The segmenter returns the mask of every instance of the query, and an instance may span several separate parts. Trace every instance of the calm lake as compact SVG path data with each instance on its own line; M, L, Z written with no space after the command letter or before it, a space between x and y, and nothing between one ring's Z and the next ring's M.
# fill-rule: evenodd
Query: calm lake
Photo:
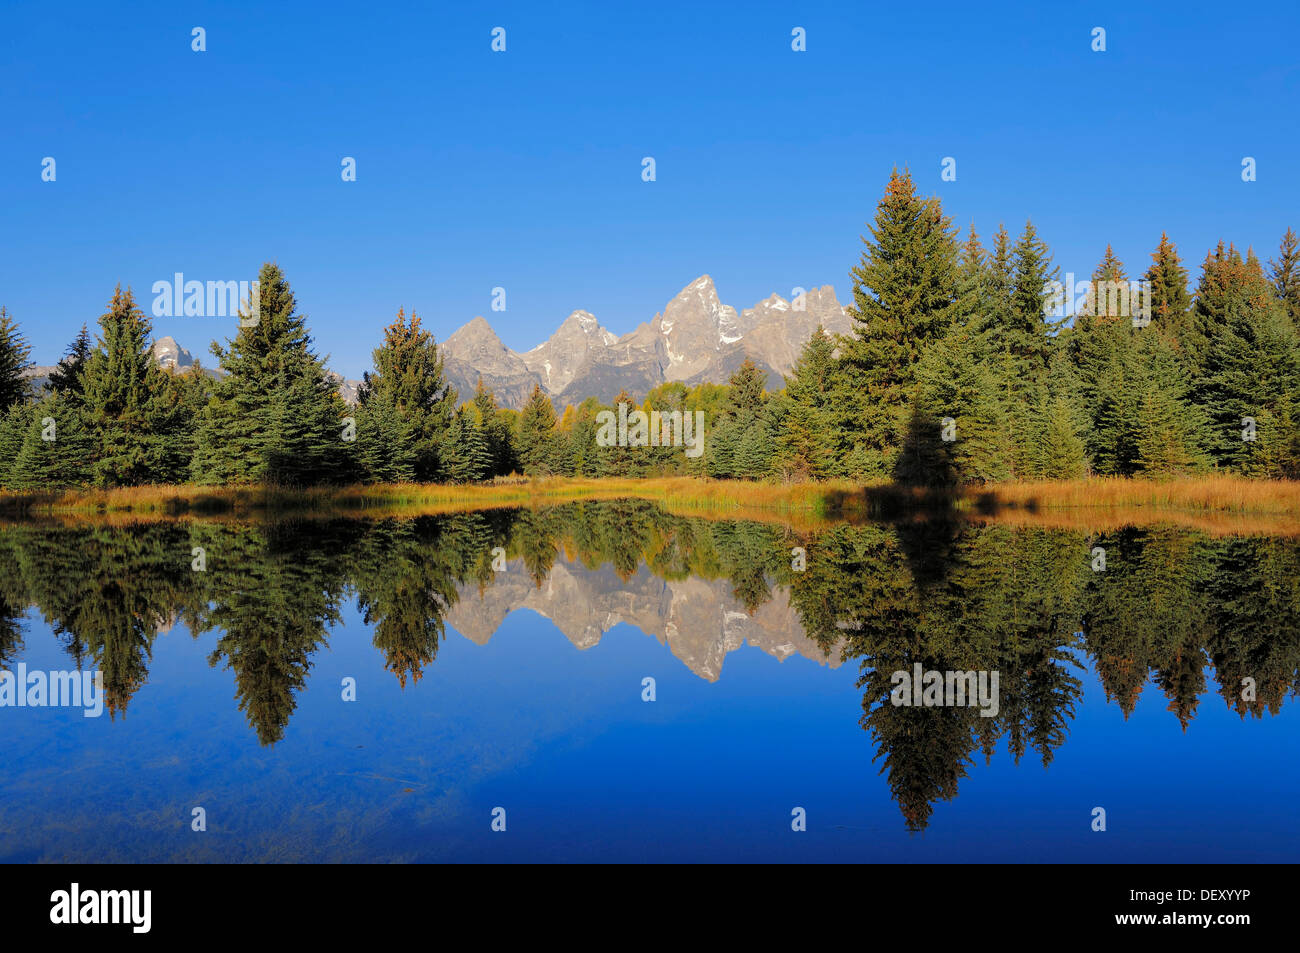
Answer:
M12 673L0 698L0 861L42 861L1295 861L1299 856L1300 540L1149 526L1102 533L951 520L827 525L807 532L775 524L675 516L648 502L624 501L403 519L10 523L0 527L0 668ZM70 705L29 687L54 672L99 673L103 714ZM922 688L935 671L944 704L894 704L897 686ZM956 703L948 673L973 673L965 704Z

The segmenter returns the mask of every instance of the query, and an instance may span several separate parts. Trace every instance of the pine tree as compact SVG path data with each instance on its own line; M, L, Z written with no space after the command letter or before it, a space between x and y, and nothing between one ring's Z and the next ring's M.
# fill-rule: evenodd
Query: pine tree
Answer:
M567 474L577 477L590 477L602 475L602 455L609 452L612 448L601 447L595 442L598 429L596 414L603 409L596 397L588 397L577 408L567 437L565 449Z
M1283 304L1294 326L1300 329L1300 241L1293 229L1288 228L1280 244L1279 257L1270 261L1271 282L1278 298Z
M1004 480L1011 475L1011 451L1007 423L996 376L986 357L988 350L987 334L968 326L956 326L939 342L930 348L918 367L918 394L913 406L906 451L900 457L894 475L901 482L920 485L940 485L983 483Z
M915 380L915 368L927 346L942 337L957 316L958 273L956 241L949 221L943 214L937 199L919 198L909 173L894 171L880 203L859 265L852 270L854 304L847 310L854 323L854 335L846 344L844 355L851 368L856 399L852 413L861 423L859 440L881 470L888 467L901 442L906 407Z
M369 395L364 403L358 402L357 412L356 457L362 479L368 482L408 482L415 479L417 456L417 441L412 421L404 417L396 405L392 393L385 391Z
M595 460L598 473L602 476L627 476L632 474L634 467L634 453L643 452L643 448L635 450L621 441L617 441L610 445L596 445ZM603 408L612 411L615 420L621 419L623 413L620 408L626 407L626 414L630 414L636 407L634 400L626 389L622 389L614 399L612 408Z
M1188 271L1182 264L1174 244L1168 240L1167 233L1163 232L1156 251L1152 253L1152 264L1144 275L1150 289L1152 321L1163 331L1176 335L1181 334L1186 325L1192 298L1188 290Z
M414 460L414 477L419 480L433 480L448 477L440 463L439 455L447 439L457 399L456 391L446 382L442 358L433 335L421 327L421 319L413 313L408 323L403 309L399 310L395 321L385 329L383 345L373 352L375 373L366 372L357 401L363 408L371 399L377 399L395 410L406 426L401 431L408 444L398 455L409 454Z
M488 476L492 462L487 443L481 426L477 409L471 402L455 411L447 439L448 455L446 466L446 477L456 483L476 482Z
M30 397L30 383L24 374L29 365L30 347L5 308L0 307L0 412L6 411L14 404L25 402Z
M819 325L804 347L791 373L787 376L784 396L779 402L775 439L776 446L775 465L787 478L823 479L832 475L835 465L836 449L832 403L836 387L837 365L834 355L834 342Z
M516 466L512 444L510 426L503 420L493 392L484 387L481 375L477 382L475 394L473 400L479 414L491 459L489 476L498 476L510 474Z
M1086 409L1087 420L1085 444L1094 469L1099 474L1130 475L1137 466L1136 430L1139 416L1139 400L1143 388L1133 377L1132 351L1135 345L1134 330L1129 317L1107 313L1104 283L1126 281L1123 267L1108 244L1104 257L1092 274L1093 293L1081 307L1063 343L1075 378L1081 405Z
M726 412L733 415L749 413L757 413L762 410L766 400L765 387L766 380L764 374L750 358L746 357L740 366L729 379L729 387L726 405Z
M1135 327L1131 314L1114 313L1105 297L1104 282L1127 283L1123 266L1109 249L1093 276L1094 298L1081 309L1065 342L1070 372L1077 385L1080 405L1085 409L1084 439L1093 470L1099 474L1129 476L1142 472L1149 475L1183 472L1201 466L1200 434L1204 418L1190 400L1188 370L1173 328L1183 321L1177 258L1165 238L1146 277L1153 289L1152 324Z
M49 386L53 391L78 396L82 395L83 389L81 376L92 352L92 346L87 326L83 323L79 334L66 351L64 356L49 376Z
M99 486L134 485L151 482L174 482L182 478L185 461L176 452L176 442L185 440L185 414L170 401L163 372L152 358L151 322L139 308L129 287L124 293L119 284L100 322L101 336L97 347L90 355L81 374L82 393L79 400L73 392L72 399L84 405L84 422L93 435L92 480Z
M517 435L518 456L525 473L530 476L551 475L554 471L556 416L550 399L536 383L529 400L519 416Z
M1256 420L1256 439L1247 443L1245 457L1242 463L1242 472L1251 477L1300 480L1300 400L1294 395L1280 395L1276 403L1259 411Z
M1045 313L1052 300L1058 272L1051 264L1051 258L1046 245L1038 236L1032 222L1028 223L1010 254L1010 276L1009 299L1003 301L991 324L988 340L999 381L999 390L1013 450L1013 475L1023 478L1042 476L1046 466L1044 453L1050 410L1048 371L1055 348L1055 338L1065 319L1064 315L1052 321ZM1001 252L995 251L995 274L1004 266L997 262Z
M1137 455L1136 470L1146 476L1175 476L1194 471L1200 465L1200 454L1196 444L1197 436L1191 426L1182 402L1167 390L1158 386L1152 386L1141 395L1139 419L1135 440Z
M730 378L721 413L708 437L707 472L712 476L723 478L758 478L765 475L771 467L770 439L766 410L765 375L748 356Z
M1010 314L1013 306L1014 276L1014 266L1010 236L1004 224L1000 224L994 235L993 249L988 262L991 297L991 308L994 314L1003 320Z
M1047 420L1044 428L1045 434L1044 458L1041 475L1046 479L1057 480L1070 480L1082 478L1086 472L1086 459L1084 442L1079 435L1068 403L1063 399L1058 398L1050 401Z
M191 470L194 481L204 484L274 482L308 484L343 479L352 474L353 446L344 439L346 408L321 360L312 349L305 317L299 314L291 288L276 264L263 264L258 281L259 313L243 315L238 332L225 349L214 343L212 351L226 374L214 385L212 398L199 418L195 452Z
M1051 298L1048 285L1058 279L1058 269L1051 266L1051 257L1046 245L1038 236L1032 222L1028 222L1012 253L1013 275L1010 311L1002 328L1002 344L1010 352L1016 372L1041 381L1047 368L1052 350L1052 340L1056 332L1064 323L1064 314L1055 321L1049 320L1045 313Z
M972 222L967 240L959 250L956 321L967 326L978 332L986 327L995 311L994 291L995 287L995 278L989 258L979 241Z
M735 445L733 464L734 476L744 479L762 479L770 472L772 464L772 440L765 414L759 413L749 418L741 430Z
M32 420L33 404L19 402L11 405L0 417L0 486L9 487L12 468L22 449Z
M1221 242L1207 257L1196 295L1188 336L1188 351L1193 362L1192 397L1210 423L1205 444L1217 466L1239 470L1245 468L1256 449L1249 445L1250 422L1274 415L1280 406L1300 391L1300 338L1253 255L1244 260L1230 244L1226 250Z
M6 484L13 489L31 490L82 485L96 478L95 466L101 446L100 435L88 429L82 407L75 398L51 392L35 405L29 405L17 418L26 424L20 448L5 478Z

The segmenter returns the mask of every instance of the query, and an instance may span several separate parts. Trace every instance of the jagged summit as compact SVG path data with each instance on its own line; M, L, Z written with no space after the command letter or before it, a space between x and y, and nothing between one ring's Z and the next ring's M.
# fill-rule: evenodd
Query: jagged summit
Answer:
M172 336L165 336L156 340L152 346L152 352L155 360L160 367L182 371L194 365L193 355L186 349L178 344Z
M830 332L848 333L850 324L830 285L806 292L799 306L775 293L741 312L721 301L711 275L703 274L689 283L651 320L618 337L603 327L590 311L573 310L546 340L521 354L508 349L481 315L453 333L442 345L447 376L463 399L472 393L480 376L503 406L521 407L537 384L560 406L594 396L608 402L624 389L638 398L665 381L680 381L692 385L705 381L723 383L748 356L768 372L769 386L778 386L819 323Z

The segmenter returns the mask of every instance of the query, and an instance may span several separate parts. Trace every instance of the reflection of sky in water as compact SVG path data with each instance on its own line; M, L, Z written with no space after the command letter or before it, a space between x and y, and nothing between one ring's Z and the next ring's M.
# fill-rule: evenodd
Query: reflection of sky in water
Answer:
M528 610L513 613L484 647L451 631L421 681L402 692L352 606L321 650L280 743L262 748L235 701L232 672L206 664L217 635L193 641L181 625L155 642L149 680L132 699L125 718L85 719L79 710L0 709L5 780L0 785L0 860L870 860L1103 861L1294 860L1300 851L1297 705L1287 702L1280 715L1241 719L1208 693L1185 734L1158 689L1149 685L1127 722L1090 672L1084 676L1084 698L1049 769L1029 750L1017 768L1001 743L990 766L978 754L954 801L938 803L926 832L909 836L876 762L872 737L862 730L856 661L832 669L796 655L782 663L751 645L727 655L721 679L711 683L693 674L662 645L628 625L617 625L593 648L580 652L547 620ZM32 618L19 660L41 669L65 669L68 658L40 618ZM208 832L190 832L190 810L199 804L208 810ZM508 811L508 832L490 832L490 811L499 804ZM808 832L792 833L789 813L796 804L808 811ZM1090 831L1090 809L1100 804L1109 813L1106 833ZM358 702L340 701L341 678L358 679ZM641 678L656 677L658 701L641 702Z

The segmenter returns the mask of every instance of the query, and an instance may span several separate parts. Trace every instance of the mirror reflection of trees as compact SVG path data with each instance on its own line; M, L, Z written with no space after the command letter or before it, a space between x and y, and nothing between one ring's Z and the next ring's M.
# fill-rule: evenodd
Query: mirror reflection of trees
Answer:
M111 524L17 523L0 528L0 665L11 667L25 649L25 616L34 608L48 623L74 665L103 671L108 709L116 718L146 682L156 636L179 622L196 637L212 636L209 664L230 671L237 703L263 745L281 740L320 649L353 597L385 665L405 690L435 664L448 613L466 590L496 585L501 553L540 588L559 561L592 570L608 566L624 584L643 571L665 580L725 580L737 606L752 615L785 589L793 621L821 649L859 664L860 720L909 830L925 829L937 802L952 799L971 766L1004 750L1017 763L1027 756L1047 767L1066 740L1084 689L1084 662L1095 672L1105 698L1129 716L1145 692L1159 698L1186 730L1210 690L1243 717L1278 713L1286 696L1300 691L1300 541L1265 537L1214 537L1182 529L1134 528L1100 534L939 519L862 524L836 523L810 533L782 525L675 515L650 502L625 500L414 518L297 520L289 522L164 521ZM999 672L998 714L982 718L978 707L897 707L890 702L891 675L920 664L923 670ZM1106 550L1105 571L1093 571L1092 552ZM794 566L793 547L806 550L806 567ZM203 571L193 568L196 548L203 552Z

